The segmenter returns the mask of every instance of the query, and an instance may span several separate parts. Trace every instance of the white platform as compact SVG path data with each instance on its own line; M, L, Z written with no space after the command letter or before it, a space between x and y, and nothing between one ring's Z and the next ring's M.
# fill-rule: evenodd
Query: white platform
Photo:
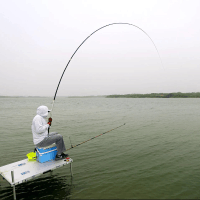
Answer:
M70 164L70 166L73 161L71 158L68 160L65 159L57 161L53 160L44 163L40 163L37 161L28 161L28 159L26 159L13 163L0 167L0 175L1 175L13 186L20 184L34 178L43 174L46 172L52 171L57 168L61 167L65 165ZM12 170L14 173L14 181L12 181L12 177L11 172Z

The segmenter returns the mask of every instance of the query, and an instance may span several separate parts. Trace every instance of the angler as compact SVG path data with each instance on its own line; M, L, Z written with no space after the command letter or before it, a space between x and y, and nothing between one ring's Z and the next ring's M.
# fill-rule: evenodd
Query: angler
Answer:
M49 133L49 127L50 127L52 122L52 118L49 118L48 124L45 118L47 118L48 114L49 111L47 106L39 106L37 109L37 114L33 119L31 128L32 130L33 138L33 142L36 148L40 148L48 146L53 144L54 142L56 145L57 149L57 153L55 159L56 160L60 160L65 158L69 156L68 155L63 152L66 151L65 145L63 139L63 137L59 134L55 132L53 132Z

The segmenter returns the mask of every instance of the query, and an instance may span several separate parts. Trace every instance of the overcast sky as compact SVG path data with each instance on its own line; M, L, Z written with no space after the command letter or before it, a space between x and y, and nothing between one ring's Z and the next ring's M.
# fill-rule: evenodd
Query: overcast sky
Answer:
M121 22L133 24L143 29L153 40L160 54L163 63L163 67L156 50L150 39L140 30L132 26L124 25L115 25L104 28L90 37L77 52L71 61L62 79L57 96L70 96L142 93L165 92L200 92L200 0L135 0L72 0L31 0L0 0L0 91L0 95L41 96L53 96L62 73L71 56L84 39L97 29L107 24Z

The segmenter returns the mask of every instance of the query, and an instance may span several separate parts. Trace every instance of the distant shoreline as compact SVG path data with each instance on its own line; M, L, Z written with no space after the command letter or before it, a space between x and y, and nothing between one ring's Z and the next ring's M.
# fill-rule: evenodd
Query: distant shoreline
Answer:
M142 94L133 94L117 95L109 95L105 97L107 98L200 98L200 92L194 93L196 92L188 93L184 93L179 92L175 93L158 93Z
M179 92L175 93L158 93L140 94L121 94L107 95L103 95L91 96L93 95L87 96L58 96L58 98L200 98L200 92L184 93ZM54 97L48 96L0 96L0 98L52 98Z

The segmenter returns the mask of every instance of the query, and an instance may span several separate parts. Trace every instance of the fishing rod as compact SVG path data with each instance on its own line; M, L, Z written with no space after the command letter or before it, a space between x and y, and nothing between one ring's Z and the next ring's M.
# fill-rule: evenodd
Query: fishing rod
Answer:
M66 150L67 151L78 146L80 146L80 145L92 140L93 139L94 139L107 133L119 128L125 125L126 123L123 124L115 128L103 133L89 139L78 144L73 146L71 142L71 141L70 139L71 147Z
M150 39L154 46L157 52L161 62L162 67L162 61L159 53L157 48L155 44L149 35L141 28L133 24L127 23L112 23L101 27L90 34L78 47L72 55L67 64L66 67L65 67L58 84L56 89L52 104L52 106L50 114L49 122L52 122L52 115L54 104L56 97L61 81L66 70L69 64L74 56L78 50L86 41L87 40L94 34L100 30L109 26L116 25L129 25L139 29L140 30L146 35L147 35L149 39Z

